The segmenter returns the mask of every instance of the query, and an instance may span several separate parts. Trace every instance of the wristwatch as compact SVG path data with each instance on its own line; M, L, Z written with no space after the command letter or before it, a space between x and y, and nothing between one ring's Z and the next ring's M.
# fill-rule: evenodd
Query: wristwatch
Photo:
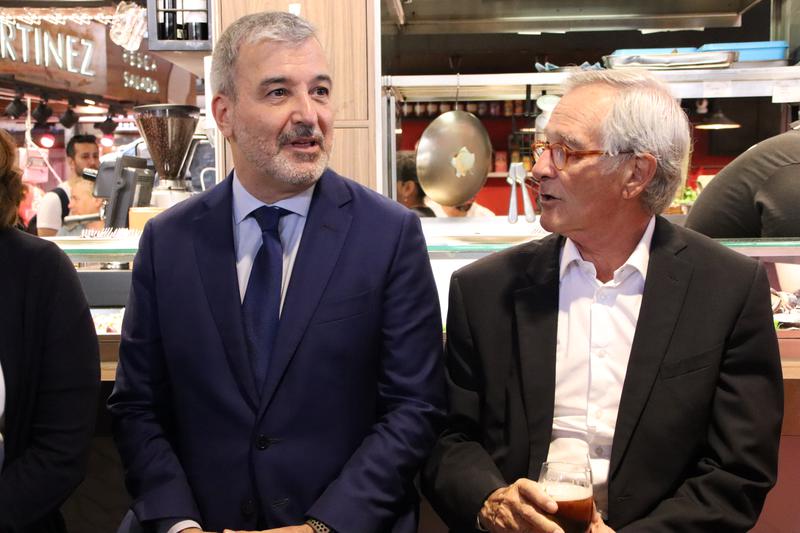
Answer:
M315 533L334 533L332 529L319 520L312 518L308 518L305 523L306 525L310 526Z

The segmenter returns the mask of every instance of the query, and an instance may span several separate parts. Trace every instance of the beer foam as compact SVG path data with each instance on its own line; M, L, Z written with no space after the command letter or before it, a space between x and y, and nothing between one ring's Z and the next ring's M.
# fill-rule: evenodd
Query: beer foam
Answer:
M560 501L574 501L592 498L592 487L581 486L566 482L547 482L545 485L545 490L550 497L557 502Z

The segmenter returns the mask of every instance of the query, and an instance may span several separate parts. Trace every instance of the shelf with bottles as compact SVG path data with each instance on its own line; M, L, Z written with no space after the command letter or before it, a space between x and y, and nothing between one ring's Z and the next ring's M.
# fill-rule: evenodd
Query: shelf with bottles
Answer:
M397 103L398 118L402 120L410 119L431 120L446 112L457 109L469 112L475 115L480 119L510 119L516 116L522 116L524 112L522 100L490 101L437 101L425 102L421 101L413 102L407 101Z
M147 0L148 20L148 46L151 51L201 51L206 52L211 50L210 23L212 19L211 4L210 0Z

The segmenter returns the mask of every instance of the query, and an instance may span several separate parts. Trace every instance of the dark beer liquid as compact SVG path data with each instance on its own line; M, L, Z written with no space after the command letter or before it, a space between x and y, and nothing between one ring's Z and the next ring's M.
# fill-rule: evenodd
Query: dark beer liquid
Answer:
M593 508L593 501L591 497L579 500L557 501L558 509L556 515L547 514L546 516L558 524L563 529L565 533L586 533L591 523Z

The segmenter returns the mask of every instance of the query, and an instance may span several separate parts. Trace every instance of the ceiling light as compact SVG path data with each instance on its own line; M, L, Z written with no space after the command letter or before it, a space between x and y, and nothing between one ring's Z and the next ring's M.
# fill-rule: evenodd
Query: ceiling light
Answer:
M75 107L75 111L79 114L82 115L103 114L107 114L107 109L96 105L79 105Z
M699 122L694 125L695 129L702 130L730 130L742 127L742 125L726 117L721 108L717 108L714 112L706 116Z
M50 117L53 113L53 110L47 104L47 100L43 98L39 103L35 109L31 112L31 116L35 121L36 125L45 125Z
M48 132L41 135L38 140L38 144L43 148L49 149L55 146L55 138L53 134Z
M32 141L37 145L42 148L48 149L53 148L56 144L56 138L52 131L49 127L45 127L38 125L33 127L30 133Z
M107 134L100 138L100 143L103 147L110 148L114 146L114 139L113 135L109 134Z
M109 135L113 133L116 129L117 123L113 121L112 116L108 115L105 121L96 124L95 127L99 130L104 134Z
M22 102L21 95L17 95L8 105L5 109L4 114L12 118L16 119L27 112L28 109L26 105Z
M65 128L68 129L74 126L78 122L79 118L78 114L71 108L73 107L68 107L66 111L62 115L59 119L60 124Z

